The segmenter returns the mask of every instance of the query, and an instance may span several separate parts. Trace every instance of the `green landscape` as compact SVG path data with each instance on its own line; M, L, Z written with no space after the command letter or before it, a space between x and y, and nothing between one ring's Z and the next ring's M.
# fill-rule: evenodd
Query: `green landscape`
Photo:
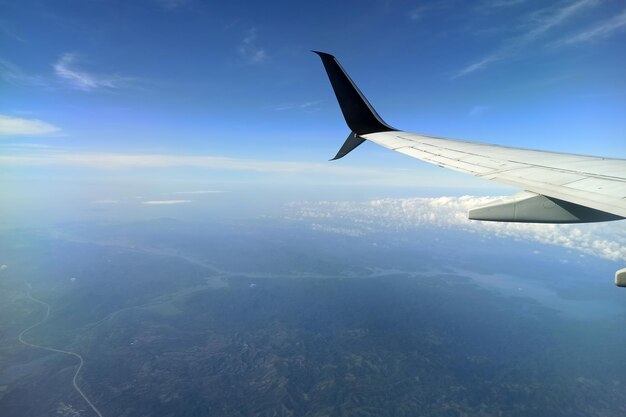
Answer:
M626 363L620 359L626 336L622 330L625 310L609 311L600 319L586 319L542 305L541 299L505 293L470 279L472 271L430 270L428 254L406 259L401 269L372 268L367 260L360 260L367 241L315 232L298 221L258 224L255 233L268 233L265 244L253 244L246 224L210 225L163 219L151 222L108 225L78 223L59 230L16 230L5 233L2 243L0 354L0 407L3 416L80 416L96 415L71 383L79 361L74 356L21 345L17 334L42 319L46 308L28 297L28 285L32 285L32 296L51 305L50 318L23 335L26 342L77 353L85 360L76 382L103 416L461 416L608 416L626 412ZM377 253L390 259L405 242L402 238ZM285 245L306 233L306 244ZM564 290L563 298L574 304L581 301ZM170 239L155 239L162 234Z

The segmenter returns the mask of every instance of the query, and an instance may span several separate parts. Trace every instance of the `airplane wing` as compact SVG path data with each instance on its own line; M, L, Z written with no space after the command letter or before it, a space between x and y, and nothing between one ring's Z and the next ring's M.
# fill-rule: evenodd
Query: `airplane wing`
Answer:
M520 188L524 192L487 205L470 209L468 217L475 220L540 223L577 223L619 220L626 218L626 160L524 149L441 138L397 130L384 122L334 57L324 52L312 51L320 56L347 124L352 132L333 160L342 158L366 140L401 153L436 165ZM616 281L626 286L626 268L616 273Z
M547 216L537 212L534 217L527 211L520 213L510 213L518 217L504 218L505 213L491 210L492 215L500 217L489 218L490 211L470 211L470 218L486 220L529 222L566 223L617 220L626 217L626 160L613 159L530 150L436 138L404 132L395 131L362 135L364 138L385 147L418 159L447 168L510 185L540 195L574 204L569 207L570 216L563 212L553 212L554 216Z

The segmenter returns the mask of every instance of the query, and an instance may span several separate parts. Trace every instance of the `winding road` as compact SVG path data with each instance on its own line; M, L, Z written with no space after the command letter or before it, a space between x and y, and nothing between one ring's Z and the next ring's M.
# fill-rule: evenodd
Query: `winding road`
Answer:
M45 313L43 318L38 322L28 327L21 332L18 337L19 342L27 346L44 350L57 353L60 353L76 357L79 361L79 365L74 374L72 382L75 389L96 414L100 417L104 417L101 413L80 388L77 383L77 378L84 364L84 361L81 355L77 353L36 344L25 341L23 337L28 332L34 328L44 323L48 320L50 313L50 305L36 298L31 295L32 286L28 283L25 284L28 286L27 298L45 307Z

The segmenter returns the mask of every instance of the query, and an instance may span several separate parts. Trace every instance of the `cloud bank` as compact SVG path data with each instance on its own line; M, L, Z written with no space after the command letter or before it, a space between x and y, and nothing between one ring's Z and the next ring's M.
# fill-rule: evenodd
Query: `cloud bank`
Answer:
M471 221L467 219L467 211L471 208L494 201L503 197L486 197L464 196L458 197L391 199L384 199L361 202L304 202L292 203L288 207L291 216L297 219L311 222L314 229L335 233L340 233L355 236L378 231L409 230L427 226L449 228L508 238L535 241L546 244L556 245L579 251L586 254L616 261L626 262L626 221L602 223L571 225L504 223ZM343 226L338 229L324 224L339 221Z

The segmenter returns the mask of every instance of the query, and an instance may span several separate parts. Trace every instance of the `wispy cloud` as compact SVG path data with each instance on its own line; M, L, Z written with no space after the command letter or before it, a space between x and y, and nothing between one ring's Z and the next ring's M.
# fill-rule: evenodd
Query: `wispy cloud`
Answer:
M536 241L547 244L556 245L579 251L591 255L617 261L626 261L626 247L620 243L626 240L626 228L623 224L607 223L564 225L481 222L467 220L467 211L471 208L492 202L502 197L486 197L465 196L459 197L418 198L400 199L385 199L362 202L347 201L337 202L308 202L294 203L289 206L292 217L311 222L313 228L341 234L348 229L351 235L362 235L373 231L402 229L409 230L421 227L453 227L457 229L489 235ZM342 225L340 229L334 229L334 223L327 227L327 222L336 222Z
M44 135L48 135L60 132L60 128L49 123L36 119L29 119L21 118L5 115L0 115L0 135L10 136L21 135L25 136Z
M8 37L21 43L27 43L27 40L23 37L16 33L16 31L11 27L10 26L9 22L1 20L0 21L0 32L1 32Z
M115 89L120 88L128 84L132 79L114 74L101 74L91 73L78 68L78 56L74 53L65 53L53 64L53 68L56 75L58 77L68 85L73 88L84 91L91 91L99 89Z
M16 84L40 86L45 86L49 84L49 82L46 78L39 75L31 74L25 71L14 63L4 59L0 59L0 78L6 82L12 84Z
M247 31L238 48L238 51L241 57L245 59L247 62L255 64L261 63L267 60L268 56L266 50L258 44L257 28L252 28Z
M585 10L600 4L600 0L577 0L560 7L550 7L533 14L530 18L528 22L523 28L524 32L516 37L509 38L502 43L500 47L485 56L457 71L452 78L458 78L475 72L483 69L492 64L515 56L523 50L543 37L546 33L568 21Z
M592 27L588 28L583 31L558 40L553 43L552 46L564 46L596 41L607 38L616 34L625 29L626 29L626 9L619 14L597 24Z
M189 0L155 0L156 3L163 8L169 10L176 9L189 3Z
M199 195L212 194L216 194L223 193L223 191L215 190L194 190L192 191L181 191L175 192L172 194L179 195Z
M118 204L119 202L119 200L109 199L102 199L100 200L96 200L92 202L95 204Z
M24 70L19 66L7 60L0 58L0 78L6 82L12 84L27 85L40 87L53 88L63 85L83 91L91 91L99 89L117 89L129 86L136 81L135 79L117 74L104 74L89 72L82 69L78 68L79 58L77 54L71 53L67 53L60 56L58 60L52 64L53 74L36 74L30 73Z
M478 116L482 114L490 108L488 106L480 105L476 105L471 108L468 114L470 115L468 116Z
M417 5L410 9L406 14L409 20L416 22L421 21L426 18L432 18L437 15L437 16L450 13L455 7L454 0L439 0L437 1L430 1L426 2L422 1Z
M150 200L146 201L142 201L141 204L148 205L174 205L191 203L193 201L191 200Z
M11 151L17 151L19 152L37 150L50 150L54 147L47 144L22 142L0 142L0 146L4 152Z
M324 100L317 100L313 101L308 101L301 103L295 104L297 103L284 104L278 105L273 108L277 111L294 110L301 110L313 112L319 110L318 105Z
M507 8L523 4L527 2L527 0L486 0L479 4L479 8L484 10L487 9L496 9Z
M410 20L415 21L421 20L430 9L431 7L428 5L421 5L417 7L416 7L409 11L408 16Z

